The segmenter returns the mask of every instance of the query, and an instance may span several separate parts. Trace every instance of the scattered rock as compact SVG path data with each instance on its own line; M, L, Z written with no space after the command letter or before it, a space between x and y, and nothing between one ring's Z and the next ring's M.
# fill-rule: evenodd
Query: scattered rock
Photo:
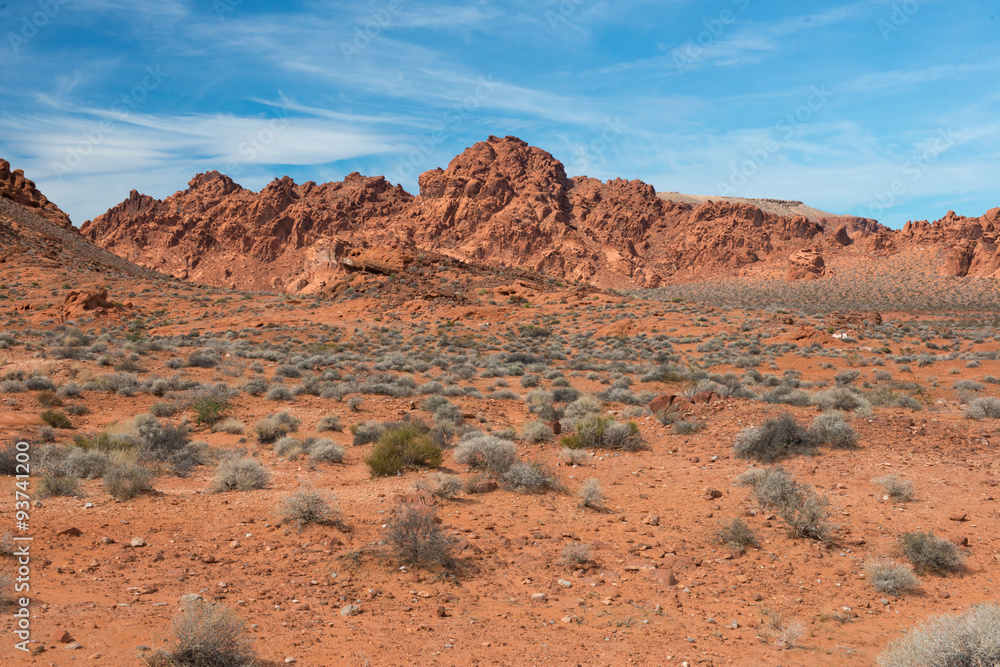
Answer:
M356 604L348 604L341 608L340 614L345 617L349 617L354 616L361 613L361 607Z
M58 532L56 536L67 536L78 537L83 535L83 532L79 528L73 527L68 527Z

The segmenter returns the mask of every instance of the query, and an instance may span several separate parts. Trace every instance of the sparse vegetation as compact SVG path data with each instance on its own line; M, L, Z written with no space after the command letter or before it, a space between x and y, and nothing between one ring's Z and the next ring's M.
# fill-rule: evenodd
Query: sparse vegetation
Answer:
M892 499L898 502L909 502L913 500L914 496L914 492L912 482L900 478L894 475L886 475L873 480L876 484L883 486L885 493Z
M726 523L722 523L716 530L716 536L719 542L729 549L743 553L748 546L759 547L759 543L754 532L741 518L735 518Z
M404 505L399 507L387 524L384 532L383 539L395 561L405 565L429 567L439 566L450 567L454 565L454 558L452 554L454 547L454 540L442 530L436 521L433 512Z
M962 566L962 555L957 545L948 540L934 536L931 532L908 532L901 535L899 539L899 545L902 552L913 565L918 572L928 572L941 575L960 570Z
M380 434L373 450L364 460L369 469L374 476L386 476L399 474L406 469L420 466L435 467L443 463L443 455L441 446L435 443L431 437L428 428L416 422L407 422L387 428Z
M216 492L237 491L246 491L265 488L269 481L270 476L264 466L251 458L241 455L232 455L224 458L219 464L216 476L211 489Z
M281 517L283 522L295 524L301 530L306 524L325 524L334 522L337 516L332 504L333 497L310 488L303 488L284 498L281 503Z
M879 592L899 596L918 587L920 582L911 569L905 566L897 565L894 561L886 559L875 559L865 563L865 573L872 586Z
M148 661L149 667L252 667L258 660L243 623L232 611L218 603L197 600L185 602L173 621L173 627L176 638L175 646L169 650L158 650Z
M592 478L584 481L579 491L580 503L581 507L584 507L598 510L603 509L604 499L604 494L602 486L598 480Z
M734 457L757 460L765 464L774 462L794 455L815 453L817 438L797 423L792 415L786 412L775 418L768 419L758 428L745 429L737 435L733 447Z
M985 667L1000 664L1000 606L995 603L987 603L973 606L963 614L933 617L890 646L877 660L879 667Z

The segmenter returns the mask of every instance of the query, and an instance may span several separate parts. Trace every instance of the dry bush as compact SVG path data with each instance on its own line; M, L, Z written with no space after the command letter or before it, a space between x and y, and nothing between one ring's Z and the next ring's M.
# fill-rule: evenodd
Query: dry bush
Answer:
M909 532L901 535L899 539L899 545L902 552L910 561L918 572L930 572L943 575L948 572L954 572L960 570L962 566L962 554L957 545L946 539L936 537L930 532Z
M452 553L454 546L454 540L448 536L436 521L433 512L404 505L400 507L387 524L383 536L384 542L388 546L395 561L401 564L416 566L439 566L450 567L455 563Z
M283 499L281 503L281 517L283 522L295 524L301 530L306 524L327 524L336 522L337 513L331 503L336 498L309 488L304 488Z
M539 420L533 420L525 423L522 427L521 438L527 442L532 443L536 443L549 441L554 438L554 433L551 427Z
M843 449L851 449L857 447L858 436L856 432L845 420L843 415L839 412L826 412L816 417L810 426L809 431L818 443L826 443L836 448Z
M729 549L738 551L742 554L749 545L759 549L759 543L753 530L740 518L734 518L730 522L720 524L716 530L715 534L718 541Z
M502 477L517 460L517 448L513 442L490 435L478 435L461 440L454 450L454 457L457 462L495 477Z
M886 475L874 480L874 483L881 485L889 497L899 502L909 502L913 500L914 496L914 492L912 482L900 478L894 475Z
M894 561L886 559L876 559L865 563L865 570L868 580L877 591L884 593L899 596L918 587L920 582L911 569L905 566L897 565Z
M586 564L590 559L591 548L588 544L572 542L566 545L561 553L561 563L565 565L577 566Z
M797 484L780 465L772 468L750 470L737 477L737 483L751 487L760 505L776 512L787 523L791 536L826 540L836 527L829 521L828 498L817 494L813 486Z
M561 491L562 487L555 476L539 463L527 463L519 462L510 466L502 476L500 482L505 489L517 493L543 493L549 490Z
M375 446L364 460L374 476L388 476L395 475L409 468L439 466L443 461L442 447L434 442L427 427L417 422L407 422L385 428L381 433Z
M269 475L265 467L254 459L241 455L226 456L219 464L215 479L212 486L213 492L244 491L266 488L269 480Z
M82 494L79 477L71 475L57 475L45 474L38 480L35 493L35 497L44 499L45 498L60 496L80 497Z
M263 444L270 444L283 437L289 433L297 431L301 423L299 419L286 411L283 411L278 413L272 414L257 422L254 427L259 442Z
M816 450L817 438L797 423L792 415L786 412L775 418L767 419L760 427L746 429L737 434L733 447L734 456L738 458L752 459L767 463L771 463L780 459L799 454L811 454Z
M877 663L881 667L986 667L1000 664L1000 606L995 603L985 603L972 607L961 615L933 617L890 646L887 651L878 656Z
M250 667L257 662L257 657L242 621L224 605L200 601L186 602L173 621L176 644L170 651L158 650L147 662L150 667Z
M106 490L116 499L122 501L130 500L144 493L152 490L153 473L148 469L137 465L125 465L111 467L103 476L103 484Z
M580 501L580 506L599 510L603 508L604 498L603 488L597 479L592 478L584 481L579 491Z

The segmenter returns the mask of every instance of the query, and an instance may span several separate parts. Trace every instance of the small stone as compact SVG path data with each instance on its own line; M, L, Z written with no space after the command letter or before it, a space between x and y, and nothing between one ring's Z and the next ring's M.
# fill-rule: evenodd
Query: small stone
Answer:
M883 605L889 605L890 603L890 601L886 598L881 598L881 600L880 600Z
M946 599L950 598L950 593L947 591L943 591L939 594L939 598Z
M192 593L190 594L186 594L180 597L180 603L183 605L191 604L203 601L204 599L200 594Z
M350 617L361 613L361 607L356 604L348 604L341 609L340 614L345 617Z
M564 579L558 579L557 584L562 587L567 589L572 587L572 583Z
M962 522L967 521L967 514L963 513L961 514L957 514L949 516L949 520L958 522Z
M91 502L87 502L84 506L85 509L90 509L94 507L94 504Z
M151 594L157 592L157 587L151 584L145 584L139 588L139 594Z
M140 537L136 537L131 539L130 546L135 547L145 547L146 543L145 539Z
M432 597L430 593L426 591L420 591L416 593L416 596L420 598L427 598Z
M642 519L642 523L646 525L655 526L659 526L660 520L660 516L655 514L650 514Z
M967 537L962 536L960 537L953 537L949 538L951 542L959 546L968 546L969 542Z
M490 493L499 489L498 483L494 480L486 479L487 480L482 480L475 485L475 493L480 494Z
M67 644L64 648L67 650L75 650L83 648L82 644L78 642L74 642Z
M297 662L295 658L290 656L285 658L284 659L284 663L287 664L293 664Z
M704 497L709 500L714 499L720 498L723 496L723 492L717 489L712 488L707 489Z
M532 601L537 602L544 602L547 598L546 594L542 592L534 593L531 597Z
M107 536L103 536L99 542L103 545L108 545L115 544L115 540L112 538Z
M442 618L446 617L447 615L447 611L445 607L443 606L438 606L435 611L437 617Z
M201 559L203 563L208 564L213 564L219 562L215 555L211 554L206 554Z
M54 642L66 644L72 641L72 637L68 631L62 630L57 630L52 634L52 638Z
M79 528L73 527L67 527L57 533L57 536L67 536L78 537L83 535L83 532Z

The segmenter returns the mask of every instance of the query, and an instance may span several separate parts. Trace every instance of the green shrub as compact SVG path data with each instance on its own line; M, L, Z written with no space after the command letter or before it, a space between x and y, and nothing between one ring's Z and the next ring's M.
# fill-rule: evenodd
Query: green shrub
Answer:
M374 476L388 476L397 474L406 469L420 466L435 467L443 463L443 455L441 446L435 443L426 427L415 422L409 422L387 428L381 433L375 446L365 461Z
M151 483L153 477L152 472L147 468L136 465L124 465L113 467L106 472L103 479L103 484L105 488L115 499L123 501L129 500L153 489Z
M737 434L733 447L734 456L738 458L754 459L767 464L796 454L812 454L816 447L816 438L797 423L791 413L783 413L779 417L767 419L760 427L746 429Z
M578 423L576 433L563 437L560 444L571 449L589 448L606 449L631 452L649 448L644 441L639 432L638 426L635 422L617 423L611 416L593 415Z
M229 403L216 397L210 396L203 396L195 401L191 406L195 414L195 423L211 426L222 420L231 407Z
M50 410L46 410L39 415L45 423L54 428L65 429L73 429L72 421L62 412Z
M893 560L878 559L864 563L866 576L873 587L879 592L899 596L918 587L920 583L919 579L915 576L910 568L896 564Z
M905 637L891 645L888 650L876 658L879 667L988 667L1000 664L1000 606L995 603L984 603L972 607L962 615L933 617L908 633Z
M908 532L900 536L899 543L902 552L919 572L930 572L942 575L946 573L960 570L962 566L962 555L957 545L948 540L934 536L931 532Z

